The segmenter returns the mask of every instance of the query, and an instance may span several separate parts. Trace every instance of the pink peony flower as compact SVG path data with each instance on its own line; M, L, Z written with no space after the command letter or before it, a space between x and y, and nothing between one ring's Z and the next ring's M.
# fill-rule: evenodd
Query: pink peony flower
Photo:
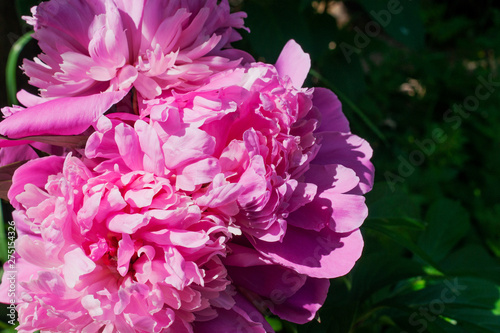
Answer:
M16 172L9 195L16 209L16 219L21 236L16 244L20 265L25 266L19 308L22 330L105 332L272 332L261 314L269 311L289 321L304 323L312 319L325 300L330 279L348 273L361 254L363 243L359 228L368 213L363 196L373 185L372 149L365 141L351 133L337 97L329 90L301 88L309 69L309 56L292 40L285 47L275 66L255 62L210 76L205 85L186 92L171 90L143 104L138 114L114 113L98 118L81 159L72 156L54 157L31 161Z
M40 89L42 97L49 98L89 95L106 91L126 90L133 86L146 98L152 98L160 94L162 90L174 87L184 90L200 85L207 76L224 69L235 67L243 57L250 57L241 51L228 48L231 43L241 38L234 28L243 28L243 19L246 15L242 12L231 14L228 1L205 0L185 1L175 0L145 1L129 0L83 1L51 0L31 9L34 16L25 18L35 28L35 36L43 52L35 61L25 60L23 67L30 79L30 83Z
M187 195L175 191L168 179L143 171L121 173L111 170L99 174L94 172L78 159L70 155L65 158L53 156L28 162L15 173L13 185L9 193L11 202L17 210L14 216L19 232L17 243L18 268L25 276L18 291L19 331L48 330L54 332L192 332L191 324L197 317L207 320L217 316L213 306L230 310L236 305L227 286L230 282L220 256L224 253L230 232L218 216L205 213Z
M30 83L40 89L42 99L23 94L20 101L29 108L3 108L7 120L0 124L0 133L15 138L32 135L54 134L59 135L79 134L89 127L97 118L121 100L134 87L141 98L150 99L171 88L184 91L203 85L210 75L239 65L242 60L251 61L251 56L242 51L231 48L230 43L241 38L235 29L244 28L243 19L247 14L241 12L231 13L228 1L206 0L160 0L156 1L134 0L103 0L99 1L83 0L51 0L31 9L34 16L25 18L34 28L36 38L43 53L32 61L25 60L22 68L30 78Z

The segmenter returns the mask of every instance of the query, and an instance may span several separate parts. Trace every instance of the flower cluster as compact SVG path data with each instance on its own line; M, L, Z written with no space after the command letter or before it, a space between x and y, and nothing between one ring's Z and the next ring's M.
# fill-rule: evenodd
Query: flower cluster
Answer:
M304 323L313 319L326 298L330 279L347 274L361 254L363 242L359 229L368 212L362 195L371 189L373 178L370 146L351 132L336 95L323 88L301 88L311 65L309 58L295 41L288 42L275 65L254 62L247 54L230 48L229 43L239 38L233 28L243 28L242 13L230 14L227 1L212 1L52 0L35 8L28 22L34 26L43 54L36 60L23 65L33 84L42 89L40 98L23 94L27 107L4 108L7 117L0 125L0 133L14 137L56 134L82 134L88 136L84 147L61 150L47 157L33 159L16 170L9 193L18 230L16 249L20 283L18 291L19 332L190 332L273 332L264 316L270 312L289 322ZM7 284L5 280L0 287L0 300L5 301ZM28 117L33 117L30 125L22 122ZM81 115L70 108L76 104Z

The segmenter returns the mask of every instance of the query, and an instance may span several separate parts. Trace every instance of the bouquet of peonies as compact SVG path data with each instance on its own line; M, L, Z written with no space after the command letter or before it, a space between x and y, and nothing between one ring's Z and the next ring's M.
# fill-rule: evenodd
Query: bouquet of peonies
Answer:
M287 321L304 323L313 319L326 298L330 279L347 274L360 256L364 245L359 229L368 212L362 195L371 189L373 180L372 151L367 142L351 133L337 97L329 89L301 87L310 68L310 57L292 40L284 48L275 65L255 62L249 54L231 47L231 43L241 38L236 29L244 29L244 12L230 13L228 0L50 0L32 9L33 16L25 18L34 28L42 53L32 61L26 60L22 66L32 85L40 88L40 97L19 91L21 105L2 109L5 118L0 124L1 142L0 163L10 169L17 165L8 194L17 230L15 259L17 267L16 305L19 316L18 332L192 332L196 333L273 332L264 316L274 314ZM9 303L7 295L9 282L5 276L0 289L0 300ZM33 147L50 155L39 158Z

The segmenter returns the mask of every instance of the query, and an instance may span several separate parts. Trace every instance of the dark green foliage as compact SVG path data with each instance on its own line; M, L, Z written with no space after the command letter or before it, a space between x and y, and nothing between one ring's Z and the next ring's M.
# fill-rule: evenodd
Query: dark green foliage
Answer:
M373 147L377 182L372 192L366 196L371 214L362 228L365 239L365 252L349 276L333 280L329 296L316 321L298 327L299 332L315 333L378 332L396 333L429 332L500 332L500 203L500 78L498 71L500 55L500 5L493 1L397 1L383 0L352 0L343 2L349 15L348 21L338 28L336 18L328 14L328 1L284 0L244 0L241 9L249 13L248 25L252 31L240 45L262 60L274 62L287 39L295 38L311 56L313 65L309 85L325 86L335 91L342 101L353 132L367 139ZM295 332L283 325L280 332ZM380 33L376 33L375 21L379 23ZM374 131L370 124L374 125L383 137Z

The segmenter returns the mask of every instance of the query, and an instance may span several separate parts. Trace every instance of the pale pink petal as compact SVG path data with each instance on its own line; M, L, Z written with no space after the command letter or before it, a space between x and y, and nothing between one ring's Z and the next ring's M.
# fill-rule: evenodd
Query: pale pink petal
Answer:
M210 157L211 158L206 158L183 167L179 169L176 181L176 187L183 190L190 191L194 190L195 186L210 182L221 170L217 159Z
M22 105L26 107L31 107L42 103L46 101L46 100L36 95L34 95L30 93L23 89L16 94L17 98Z
M34 239L26 235L19 238L16 242L16 246L17 252L23 259L32 264L37 265L44 268L50 268L58 266L62 263L58 258L51 256L51 254L47 252L46 244L40 239Z
M164 175L165 173L164 156L161 147L161 143L156 132L153 127L143 121L138 120L135 124L135 130L137 134L139 142L142 152L144 152L143 161L143 170L153 173L157 175ZM140 158L137 155L136 158Z
M116 215L108 221L108 226L109 230L114 232L121 233L131 234L135 232L140 228L148 224L148 219L144 215L140 214L129 214L124 213Z
M118 258L117 265L117 269L121 276L125 276L129 269L130 261L135 252L134 246L133 242L128 234L124 233L121 239L118 244L118 250L117 254Z
M302 48L294 40L290 40L283 49L275 65L275 66L280 76L288 76L291 80L295 88L301 88L308 74L311 64L310 56L302 50Z
M213 153L215 145L215 140L205 132L198 129L186 128L183 134L170 136L163 145L163 150L165 158L165 165L170 169L174 169L189 163L203 158Z
M12 179L13 183L9 191L9 200L14 207L18 209L18 204L16 199L17 195L23 192L25 184L32 184L43 189L49 175L56 174L61 170L64 162L63 158L56 156L51 156L42 159L38 159L30 161L17 170Z
M74 288L79 281L81 275L87 274L91 272L95 269L96 265L92 260L87 257L81 248L76 248L64 254L64 262L63 273L65 281L69 288Z

